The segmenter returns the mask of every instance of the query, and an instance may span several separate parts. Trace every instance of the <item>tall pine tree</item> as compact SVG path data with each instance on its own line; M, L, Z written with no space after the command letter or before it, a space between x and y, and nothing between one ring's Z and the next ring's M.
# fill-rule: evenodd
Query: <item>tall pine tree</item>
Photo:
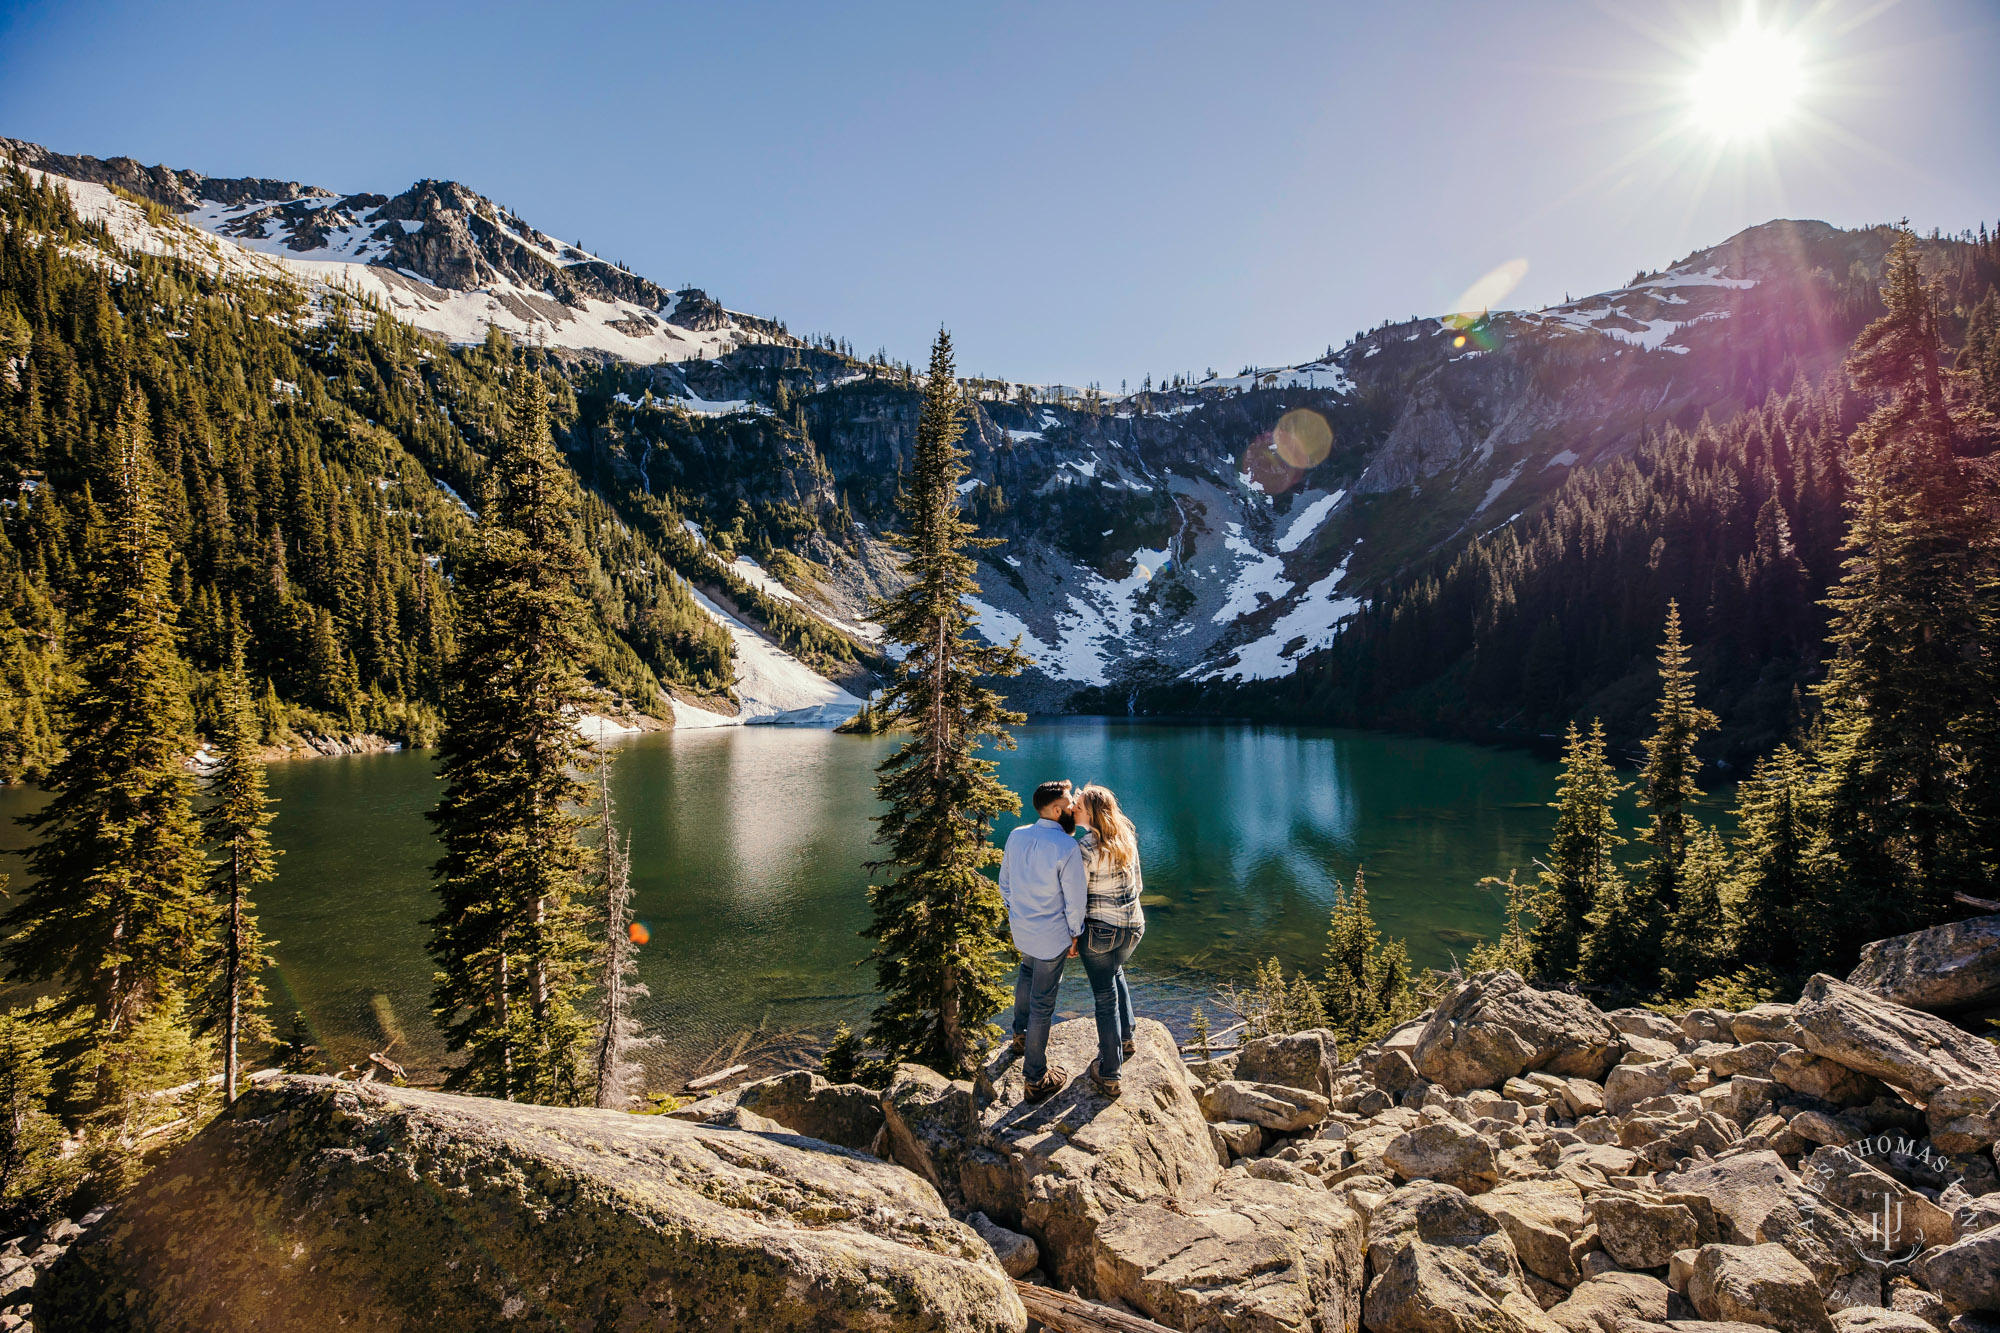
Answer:
M971 552L990 546L960 514L958 484L965 474L960 397L948 334L941 332L934 346L912 468L898 499L905 530L893 535L910 581L902 591L875 607L887 637L907 650L880 706L908 729L909 737L880 767L876 791L888 807L878 819L878 838L889 854L868 869L890 873L869 889L874 961L882 998L873 1015L869 1036L893 1058L914 1060L955 1076L967 1070L985 1044L985 1021L1008 999L1004 986L1005 912L995 884L982 870L1000 859L988 838L997 815L1018 809L1018 799L992 776L996 765L977 756L982 743L1012 747L1006 727L1022 720L980 678L1016 674L1028 661L1015 647L986 645L973 636L966 599L979 591Z
M1694 825L1686 810L1701 794L1696 779L1701 765L1694 748L1702 735L1718 726L1716 715L1695 703L1695 678L1682 637L1678 604L1670 600L1659 662L1661 701L1654 715L1656 728L1645 744L1647 760L1640 783L1640 802L1651 811L1651 818L1639 837L1653 848L1645 867L1645 930L1659 944L1663 965L1682 980L1694 980L1709 947L1707 943L1723 927L1712 874L1705 874L1695 894L1689 895L1687 864Z
M1357 868L1352 887L1337 893L1330 917L1321 995L1330 1026L1338 1034L1343 1049L1367 1043L1416 1012L1417 1000L1409 988L1412 970L1406 943L1400 939L1384 944L1371 912L1363 872Z
M93 1048L114 1041L158 1008L178 1013L201 922L201 855L188 760L193 749L192 718L176 648L174 606L145 403L135 396L124 405L97 478L105 496L105 517L93 533L81 613L73 623L74 679L61 701L63 757L48 774L49 804L24 820L38 836L27 857L35 879L4 921L5 955L15 981L63 981L63 1001L37 1014L80 1018L76 1029ZM113 1072L87 1100L115 1094Z
M1542 979L1559 982L1578 976L1588 918L1604 885L1618 875L1611 854L1626 841L1619 834L1614 802L1627 786L1619 782L1606 754L1606 740L1601 722L1595 719L1587 735L1572 722L1567 730L1563 767L1554 808L1557 813L1549 854L1539 873L1540 889L1535 902L1536 923L1528 938L1533 970Z
M1834 947L1843 956L1866 940L1931 925L1951 913L1953 891L1979 892L1990 851L1975 845L1979 811L1996 778L1978 719L1993 710L1994 607L1982 592L1981 559L1992 555L1957 447L1965 430L1966 374L1947 371L1936 303L1923 278L1915 238L1905 231L1889 253L1881 295L1887 312L1857 338L1847 369L1855 387L1878 404L1849 442L1854 495L1843 576L1832 597L1834 658L1818 693L1825 710L1817 757L1824 774L1825 826L1830 854L1842 880Z
M266 829L273 818L259 748L260 731L244 670L241 637L236 637L220 700L219 764L209 780L214 802L205 812L204 822L212 850L208 883L216 922L205 954L199 1030L217 1033L222 1051L225 1099L233 1104L238 1094L239 1045L244 1040L267 1040L271 1034L261 973L270 965L269 946L258 925L251 895L257 885L275 879L277 850L271 847Z
M466 1052L446 1086L519 1100L571 1105L583 1096L590 1033L578 1006L591 954L582 898L587 853L578 838L587 791L580 778L594 751L576 724L591 702L580 668L585 611L577 590L585 562L575 533L576 485L551 439L546 386L538 374L517 367L492 473L493 493L473 550L459 572L460 633L439 748L439 772L447 788L431 817L445 850L434 871L440 903L429 948L439 967L432 1008L451 1050Z
M639 1047L648 1043L631 1008L633 1000L648 996L648 989L635 979L637 944L633 931L630 838L621 843L614 820L607 762L600 758L598 785L601 805L600 854L603 860L605 885L604 938L600 952L594 1066L595 1106L601 1109L628 1109L641 1090L643 1071L634 1058Z
M1818 832L1813 774L1800 752L1786 744L1762 760L1737 790L1735 860L1726 896L1735 960L1788 977L1815 969L1827 958L1828 942L1825 935L1826 867L1815 862Z

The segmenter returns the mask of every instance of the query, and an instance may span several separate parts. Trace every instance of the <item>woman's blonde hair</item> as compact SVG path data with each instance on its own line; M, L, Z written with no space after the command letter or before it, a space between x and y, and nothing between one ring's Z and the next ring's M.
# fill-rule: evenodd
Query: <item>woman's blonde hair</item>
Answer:
M1136 836L1133 824L1121 811L1115 794L1109 788L1093 783L1082 788L1076 797L1085 810L1085 822L1096 836L1099 854L1108 857L1113 866L1122 870L1137 860Z

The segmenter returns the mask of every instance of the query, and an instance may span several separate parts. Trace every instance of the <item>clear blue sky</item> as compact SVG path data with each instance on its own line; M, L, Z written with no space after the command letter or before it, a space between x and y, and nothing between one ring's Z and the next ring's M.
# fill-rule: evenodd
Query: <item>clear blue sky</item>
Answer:
M1807 68L1800 108L1769 136L1724 144L1685 124L1684 89L1698 54L1736 24L1741 2L1116 4L347 4L64 3L0 6L0 132L68 151L393 193L420 176L460 179L538 224L670 285L696 283L727 304L916 360L939 323L954 329L963 371L1074 383L1298 361L1385 319L1446 311L1482 273L1523 258L1527 275L1503 304L1532 306L1604 289L1774 215L1958 229L2000 219L2000 10L1994 0L1843 0L1763 6L1763 21L1792 32Z

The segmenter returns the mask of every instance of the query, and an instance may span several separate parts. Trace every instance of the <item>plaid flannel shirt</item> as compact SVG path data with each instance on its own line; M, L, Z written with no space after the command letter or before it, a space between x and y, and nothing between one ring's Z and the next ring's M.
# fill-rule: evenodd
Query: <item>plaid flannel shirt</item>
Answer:
M1130 864L1121 869L1112 864L1111 859L1100 852L1098 838L1094 831L1086 829L1080 835L1079 842L1086 870L1088 890L1085 919L1115 926L1144 929L1144 915L1140 900L1143 893L1143 881L1136 853Z

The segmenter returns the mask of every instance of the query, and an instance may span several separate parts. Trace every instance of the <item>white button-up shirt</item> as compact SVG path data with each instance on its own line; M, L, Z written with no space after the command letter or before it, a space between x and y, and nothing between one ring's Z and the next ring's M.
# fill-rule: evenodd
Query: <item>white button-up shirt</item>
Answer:
M1012 830L1007 839L998 878L1000 892L1008 908L1013 943L1024 956L1045 960L1064 956L1082 930L1088 898L1087 878L1079 846L1055 821L1044 818Z

